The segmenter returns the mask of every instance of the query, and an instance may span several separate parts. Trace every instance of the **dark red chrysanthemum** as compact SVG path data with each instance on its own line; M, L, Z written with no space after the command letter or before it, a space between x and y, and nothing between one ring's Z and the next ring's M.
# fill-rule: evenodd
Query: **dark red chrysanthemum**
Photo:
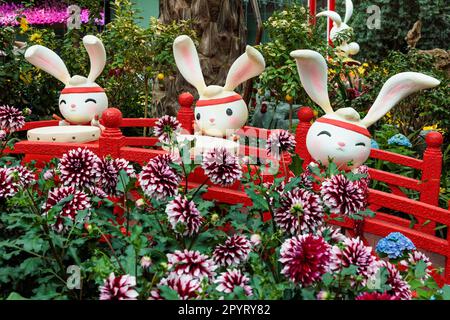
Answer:
M121 192L117 190L117 186L120 178L119 174L122 169L131 177L135 176L134 170L127 160L123 159L112 159L108 157L104 157L104 158L98 161L98 169L100 176L98 183L98 187L106 193L106 194L114 196L120 196Z
M362 187L368 188L371 180L369 172L369 167L365 165L361 165L356 169L356 173L361 175L363 174L367 176L365 177L364 177L357 181L360 185Z
M202 223L203 219L199 211L196 207L194 202L189 200L184 196L179 195L174 198L171 202L169 202L166 208L166 212L168 216L172 228L175 232L183 234L185 236L192 236L198 232Z
M205 173L211 181L212 183L217 184L223 186L228 186L232 185L235 181L241 178L242 174L242 170L237 157L229 152L224 148L215 148L207 152L203 157L202 168L204 169Z
M245 236L239 235L234 235L229 237L228 237L226 241L222 244L217 245L213 253L214 261L218 264L222 266L226 266L237 265L247 260L249 254L251 249L251 243Z
M367 205L367 199L366 192L358 183L348 180L343 174L339 174L325 180L322 184L321 191L322 198L325 204L330 208L331 212L348 215L355 214L362 210L364 210Z
M274 158L279 159L281 154L286 151L290 152L294 151L296 145L296 141L294 135L285 130L275 130L271 132L271 133L267 141L266 149L268 154L273 156Z
M154 131L155 136L158 137L159 141L163 143L168 144L172 143L176 134L180 132L181 128L181 125L177 119L173 116L165 115L157 120L155 124Z
M389 294L385 292L383 293L374 292L368 293L370 292L365 292L356 297L355 300L398 300L398 298Z
M365 277L366 279L370 276L374 274L376 268L376 260L372 253L372 248L364 245L364 243L358 238L346 238L344 241L345 248L341 248L335 245L332 249L332 257L331 262L330 269L334 271L342 270L343 268L347 268L352 265L357 267L357 274Z
M167 198L176 195L178 192L178 186L181 180L181 178L174 168L170 167L170 163L179 161L173 156L165 153L164 155L160 155L154 158L144 167L139 175L139 181L142 188L148 197L154 197L159 200L163 200Z
M227 270L226 272L221 273L219 277L214 281L218 285L216 289L217 291L229 294L233 292L236 287L242 287L246 296L252 296L253 294L252 288L249 284L249 278L239 270L235 269L231 270Z
M12 173L13 176L15 181L21 186L25 188L29 187L31 185L36 181L35 176L35 174L29 169L23 166L20 166L12 168L13 172Z
M0 168L0 199L5 198L13 197L18 191L18 187L13 176L13 172L14 172L12 168Z
M58 213L56 213L56 223L52 226L57 232L61 232L65 230L64 221L62 217L66 217L72 219L73 221L78 211L89 209L91 207L90 203L90 199L83 191L77 190L72 186L67 186L65 187L56 188L48 192L48 198L46 202L43 206L44 214L45 215L55 206L60 202L70 196L73 196L72 200L69 201L63 205L62 210Z
M109 277L104 280L103 286L100 286L100 300L135 300L139 295L135 289L136 283L136 279L134 276L126 275L116 276L112 272Z
M166 278L162 279L158 285L158 288L153 290L151 291L149 300L165 300L161 295L161 291L159 287L163 286L167 286L173 290L177 292L180 300L196 299L201 291L201 284L198 279L186 274L179 276L175 274L171 274Z
M73 149L62 156L58 168L60 172L60 178L64 185L69 186L73 186L77 188L91 188L95 186L100 175L98 168L99 158L91 151L86 148L79 148L77 149Z
M25 124L25 119L21 111L20 112L17 108L6 105L2 106L0 106L0 129L2 129L8 132L14 132L20 130Z
M330 226L324 226L317 230L317 235L323 237L327 242L331 244L335 244L343 242L348 238L337 229Z
M199 279L208 278L210 279L216 275L214 271L217 267L213 260L206 255L202 254L198 251L190 251L186 249L183 251L176 250L173 254L167 254L168 262L168 267L169 271L178 275L179 276L186 274Z
M328 267L330 260L330 246L325 242L323 238L309 234L294 237L289 239L284 242L281 248L279 261L283 264L283 268L281 272L292 281L300 284L303 286L308 286L320 280L323 274L327 272Z
M323 209L320 197L316 194L305 189L295 189L291 191L283 193L283 194L280 200L280 207L276 210L274 219L278 226L283 230L291 234L296 234L303 231L312 232L323 224Z
M377 262L378 267L387 269L388 273L386 284L387 284L392 288L386 293L393 295L398 298L402 300L411 300L412 294L409 284L403 279L400 273L394 265L389 262L382 260Z

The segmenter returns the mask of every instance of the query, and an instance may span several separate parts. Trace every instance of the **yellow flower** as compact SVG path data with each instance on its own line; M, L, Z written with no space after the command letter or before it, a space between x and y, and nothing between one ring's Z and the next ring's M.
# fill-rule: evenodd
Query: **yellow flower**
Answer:
M26 84L30 84L32 81L32 77L30 73L21 73L19 76L20 79Z
M441 187L440 189L440 193L445 193L446 191L446 189Z
M25 17L21 17L19 22L20 24L20 28L22 33L24 33L28 31L29 29L29 27L27 19Z
M425 126L423 127L422 130L427 131L434 131L442 133L445 133L445 129L439 127L438 124L433 124L435 125Z
M39 44L42 43L42 35L40 33L36 32L31 35L29 39L31 43L32 42L39 43Z

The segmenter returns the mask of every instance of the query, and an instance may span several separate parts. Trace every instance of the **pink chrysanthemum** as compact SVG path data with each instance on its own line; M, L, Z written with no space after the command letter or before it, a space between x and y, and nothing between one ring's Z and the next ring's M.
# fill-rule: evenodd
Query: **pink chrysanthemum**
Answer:
M168 154L160 155L154 158L144 167L139 175L139 181L142 188L148 197L154 197L159 200L163 200L169 197L175 196L178 192L178 186L181 180L181 178L174 168L170 167L169 163L178 161L174 157Z
M14 172L12 168L0 168L0 199L12 197L18 192L18 187L13 176L13 172Z
M32 171L27 168L23 166L20 166L12 168L13 172L12 173L14 180L21 186L25 188L29 187L31 185L36 181L35 176L35 175Z
M228 237L226 241L222 244L217 245L213 253L213 257L215 262L220 265L228 267L228 266L241 264L239 263L246 261L251 250L251 243L245 236L239 235L235 235Z
M127 160L123 159L113 159L106 157L98 161L98 169L100 176L98 183L98 187L102 189L106 194L114 196L118 196L122 193L117 190L117 186L120 178L120 171L123 170L131 177L135 176L134 170Z
M267 149L267 154L272 155L275 159L280 159L280 155L285 151L290 152L294 151L296 144L295 138L292 134L285 130L273 130L267 140L266 151Z
M322 184L321 192L322 198L326 206L330 208L331 212L347 215L355 214L362 210L364 210L367 205L366 191L356 183L347 179L343 174L339 174L325 180Z
M235 181L241 178L242 174L242 170L237 157L229 152L224 148L215 148L212 150L207 152L203 158L202 167L212 183L223 186L228 186L232 185Z
M312 175L309 169L307 169L300 175L301 181L300 180L300 185L308 189L312 189L313 188L313 184Z
M426 267L425 271L425 275L421 278L418 280L424 281L428 279L431 275L432 269L432 264L429 258L423 253L419 251L415 250L413 251L408 253L408 258L405 260L400 261L400 265L408 269L411 267L415 267L419 261L423 261L425 263Z
M86 148L79 148L77 149L73 149L62 156L58 168L60 172L60 178L64 185L69 186L73 186L77 188L90 188L95 186L100 175L98 168L99 160L98 156Z
M154 131L155 136L158 137L159 141L165 144L171 144L174 139L176 134L180 132L181 128L181 125L177 119L173 116L165 115L157 120L155 124Z
M333 246L332 251L331 249L332 255L330 269L334 271L338 271L351 266L352 265L357 267L357 274L365 277L366 279L374 274L376 267L376 260L372 253L372 248L364 245L364 243L358 238L347 238L343 241L345 246L342 250L339 246Z
M196 299L201 291L201 282L197 279L185 274L178 277L176 274L171 274L166 278L162 279L158 285L158 288L151 291L149 300L164 300L161 294L159 287L163 286L167 286L173 290L177 292L180 300Z
M198 233L199 230L202 223L203 219L199 211L196 207L194 202L189 200L184 196L178 195L170 202L168 204L166 208L166 212L173 230L179 234L181 228L182 232L180 233L186 236L191 236Z
M112 272L109 277L104 280L103 286L100 286L100 300L136 300L139 294L135 289L136 283L136 279L134 276L126 275L116 276Z
M371 180L369 172L369 167L365 165L361 165L356 169L356 173L359 174L364 174L367 176L363 178L362 178L357 182L363 187L368 188Z
M325 242L323 238L309 234L294 237L286 240L281 247L279 260L283 266L281 273L283 274L295 283L299 283L303 286L308 286L320 280L323 274L327 272L330 259L330 246Z
M168 262L168 267L169 271L178 275L179 276L186 274L199 279L208 278L210 279L215 276L215 272L214 272L217 267L212 259L211 259L206 255L202 254L198 251L190 251L186 249L183 251L176 250L173 254L167 254Z
M2 106L0 106L0 129L2 129L8 132L14 132L20 130L25 124L25 119L21 111L20 112L17 108L6 105Z
M8 134L7 133L5 130L1 130L0 128L0 141L1 141L5 140Z
M48 192L48 198L46 202L43 206L44 214L45 215L56 205L61 201L67 198L72 195L73 199L64 204L63 208L60 212L56 214L56 221L53 227L55 231L60 232L65 231L64 221L62 217L67 217L73 221L78 211L86 210L91 207L90 203L90 199L83 191L77 190L72 186L67 186L65 187L56 188Z
M385 292L383 293L374 292L368 293L370 292L366 292L359 295L354 299L357 300L397 300L399 299L395 296L393 296Z
M335 244L343 242L348 238L337 229L330 226L324 226L317 230L317 235L323 237L327 242L331 244Z
M239 270L234 269L232 270L228 270L225 272L221 273L219 277L214 281L218 285L216 289L217 291L229 294L233 292L236 287L242 287L247 297L248 296L252 296L253 294L252 288L249 284L249 278Z
M323 224L323 209L320 198L318 195L305 189L295 189L291 191L283 194L280 200L280 207L276 210L274 219L278 226L283 230L293 235L303 231L310 232L314 231Z
M386 293L393 295L398 298L402 300L411 300L412 296L411 290L409 285L402 277L400 273L394 265L389 262L382 260L378 260L377 264L379 268L386 268L388 272L388 277L386 283L392 288Z

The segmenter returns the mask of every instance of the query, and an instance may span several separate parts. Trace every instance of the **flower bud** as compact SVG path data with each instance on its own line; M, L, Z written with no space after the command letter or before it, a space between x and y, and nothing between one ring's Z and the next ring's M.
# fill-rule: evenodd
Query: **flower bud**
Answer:
M320 291L317 295L317 299L320 300L327 300L330 296L328 291L325 291L324 290Z
M54 170L52 169L50 169L46 171L43 176L44 180L52 180L54 177Z
M143 198L139 199L135 202L136 207L141 208L145 205L145 202Z
M4 140L6 138L7 134L5 130L0 130L0 140Z
M261 236L258 234L252 234L250 238L251 243L255 246L259 246L257 245L261 244Z
M152 261L150 257L148 256L143 256L141 259L140 264L141 262L141 266L143 269L147 269L152 265Z
M217 222L219 219L219 215L215 213L216 214L212 214L211 219L212 222Z

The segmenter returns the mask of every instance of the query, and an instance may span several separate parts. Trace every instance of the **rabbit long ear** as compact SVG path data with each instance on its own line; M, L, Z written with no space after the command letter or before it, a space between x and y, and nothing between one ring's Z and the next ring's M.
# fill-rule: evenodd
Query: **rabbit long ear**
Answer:
M83 43L88 53L90 60L90 72L87 80L94 82L97 78L102 72L105 66L106 62L106 53L105 49L101 40L96 37L92 35L86 35L83 39Z
M353 11L354 9L352 0L346 0L345 4L346 8L346 10L345 14L344 23L348 23L353 14Z
M318 52L310 50L296 50L290 54L296 61L299 74L302 85L309 96L316 103L328 114L333 112L329 99L327 88L327 80L328 70L326 61Z
M197 51L195 47L194 43L191 38L185 35L181 35L174 40L173 47L173 52L176 64L180 72L187 82L194 86L200 94L206 89L206 85L203 76Z
M320 17L325 16L332 19L338 29L340 27L342 23L342 19L340 15L337 13L333 11L324 11L318 14L317 13L317 17Z
M411 94L423 89L426 89L434 87L440 84L440 81L432 77L420 73L412 72L405 72L396 75L388 79L382 88L376 100L366 116L361 122L367 127L371 125L382 117L394 107L397 103Z
M226 81L224 88L226 90L232 91L238 86L242 83L249 79L259 75L264 71L265 67L265 61L261 53L257 50L250 46L246 46L246 52L239 57L232 65L228 73Z
M65 84L69 83L70 75L66 66L60 57L53 51L47 48L40 45L34 45L27 49L24 56L26 60L38 68L48 73L53 76L57 79Z

